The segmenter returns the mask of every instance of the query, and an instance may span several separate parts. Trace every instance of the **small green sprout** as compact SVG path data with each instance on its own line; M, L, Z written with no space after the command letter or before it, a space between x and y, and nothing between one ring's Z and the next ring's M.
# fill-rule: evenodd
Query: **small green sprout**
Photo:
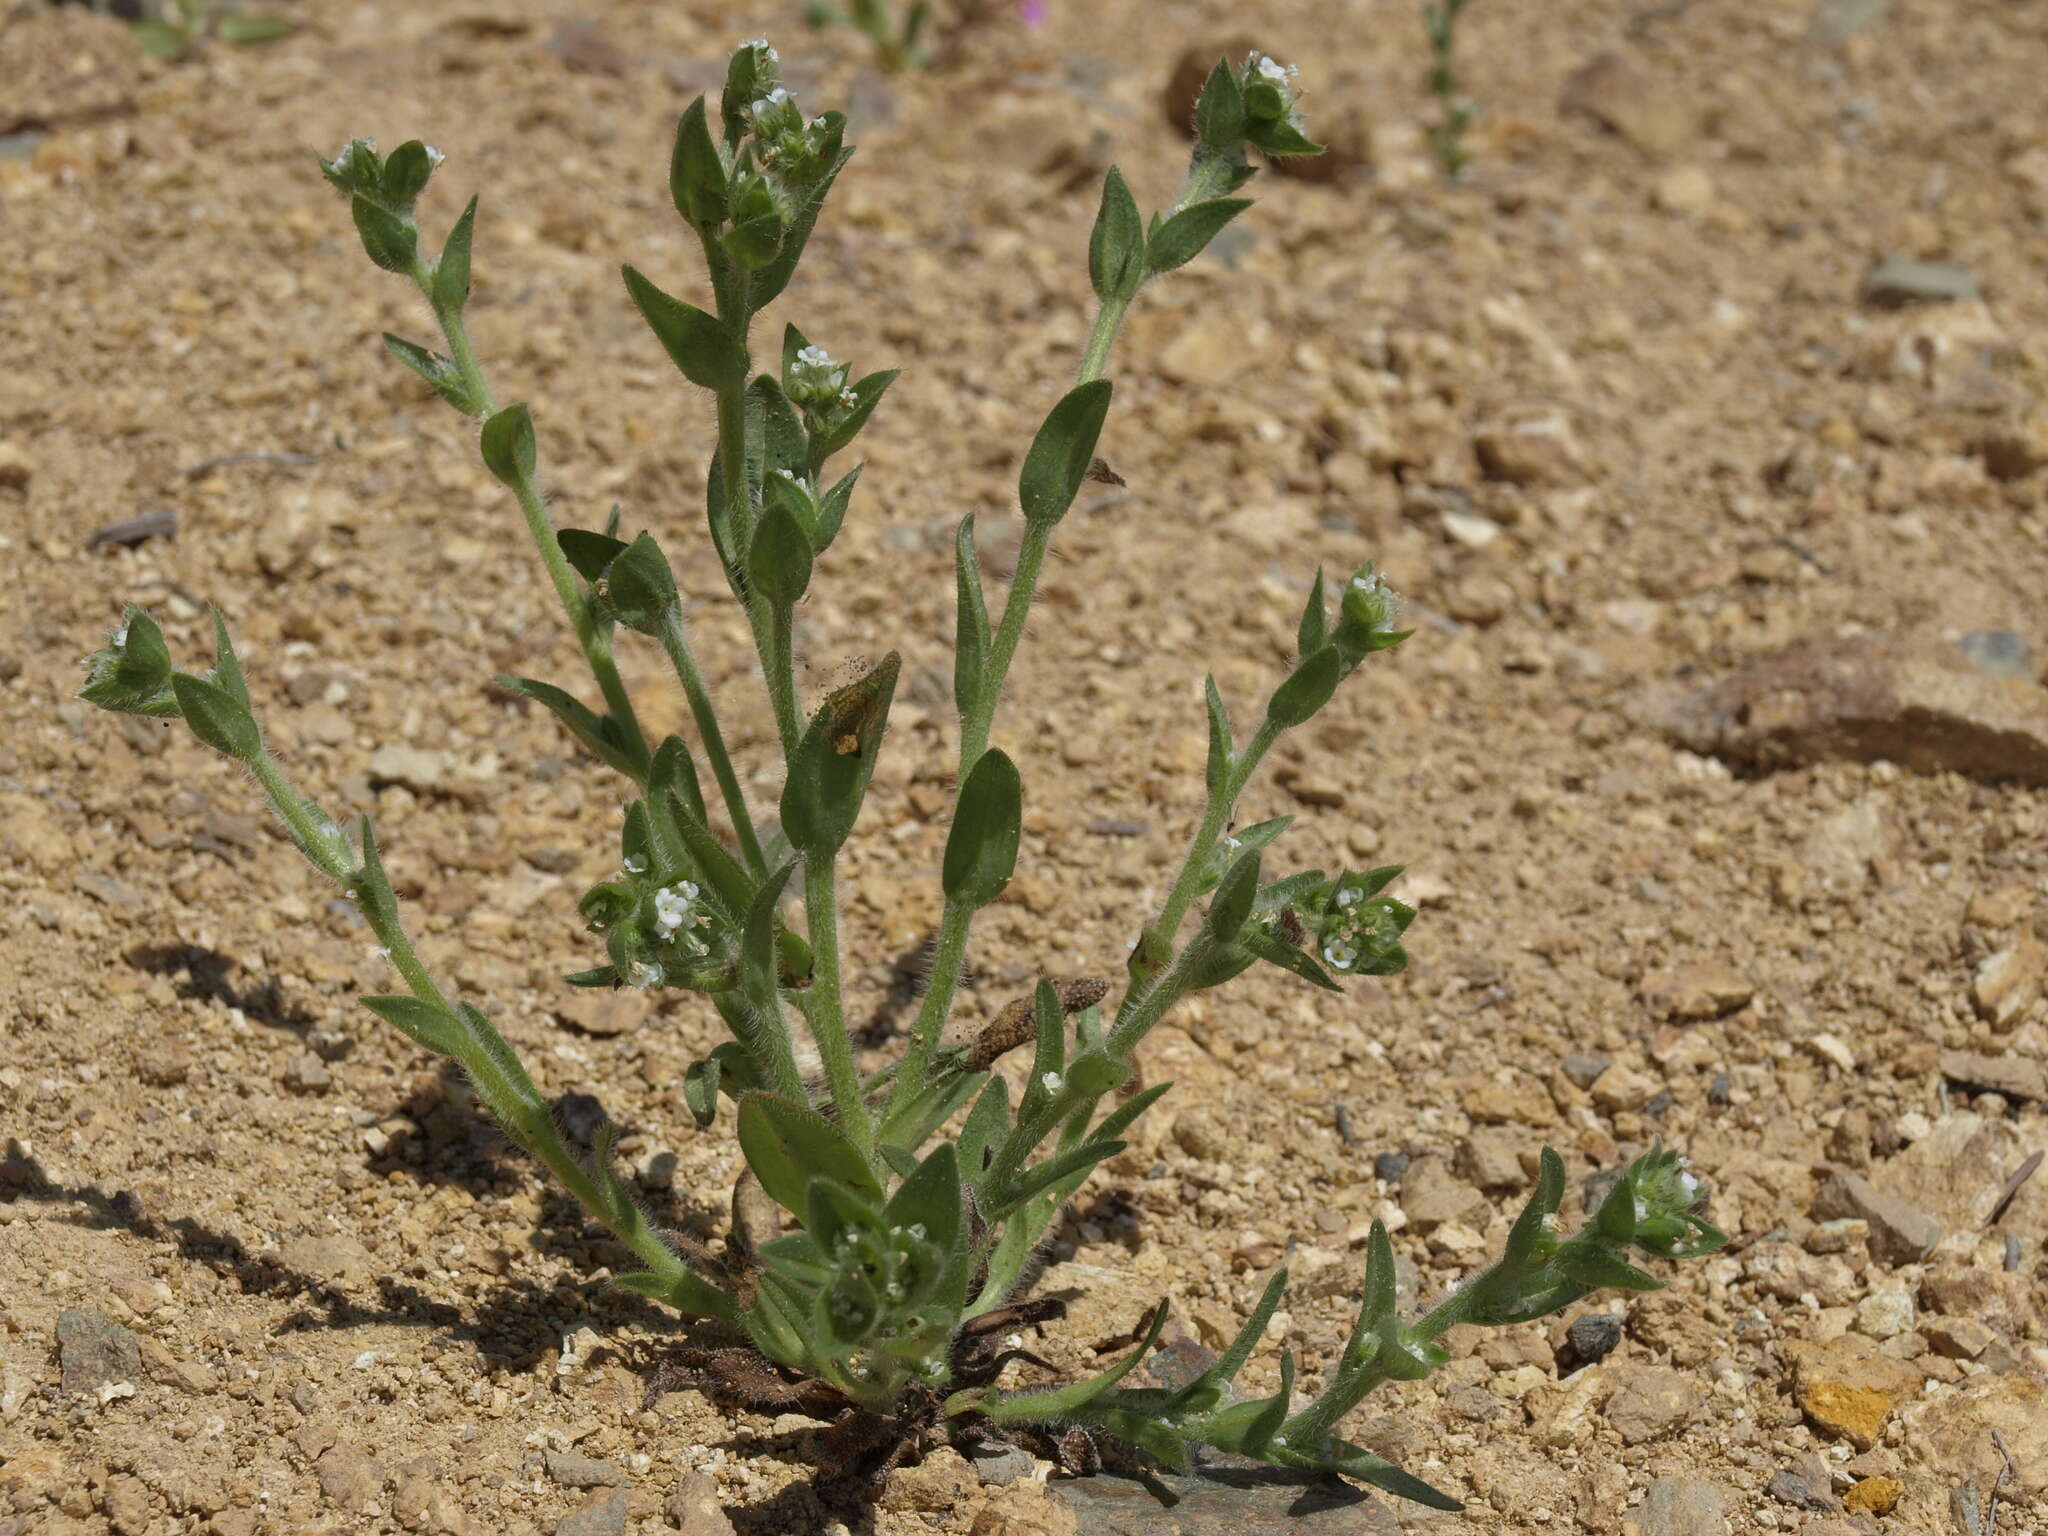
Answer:
M1194 259L1247 206L1250 153L1311 154L1290 69L1261 54L1215 66L1201 94L1192 164L1176 200L1147 219L1120 171L1108 171L1086 256L1097 312L1073 385L1052 407L1021 460L1022 541L1007 598L991 608L968 516L955 537L957 796L939 874L944 904L923 1004L893 1061L862 1061L846 1015L838 874L884 745L901 665L894 653L807 707L799 697L793 623L850 512L862 468L833 469L884 401L895 371L860 372L791 323L757 368L753 323L790 284L827 196L850 155L841 114L799 110L765 41L733 53L722 93L682 112L668 170L670 200L703 251L707 308L622 268L626 293L684 379L715 396L717 444L707 470L706 531L759 657L784 775L775 806L749 802L693 648L673 567L650 532L555 528L541 486L540 436L528 405L501 401L478 359L466 321L479 202L471 198L432 250L417 211L442 157L416 140L383 155L359 138L322 163L373 263L417 288L439 340L384 337L388 351L475 426L481 462L512 493L597 686L594 703L548 681L506 677L503 686L542 705L625 785L616 870L584 893L579 911L598 952L569 985L695 993L731 1035L683 1075L683 1100L702 1129L726 1108L745 1163L721 1257L657 1230L613 1168L609 1125L587 1158L571 1147L521 1059L479 1006L446 992L412 945L368 816L349 830L296 791L269 749L224 622L207 671L179 671L158 624L136 607L88 663L83 697L108 709L176 719L252 774L302 854L356 905L405 987L362 1003L425 1050L457 1061L497 1122L638 1259L616 1282L728 1334L728 1347L696 1351L706 1384L729 1401L836 1416L837 1487L859 1495L931 1436L1076 1428L1113 1437L1178 1467L1205 1450L1342 1474L1441 1507L1455 1501L1340 1436L1340 1420L1382 1381L1428 1376L1452 1323L1507 1324L1545 1316L1599 1288L1657 1288L1629 1254L1686 1259L1720 1245L1691 1174L1662 1149L1634 1161L1578 1234L1557 1232L1565 1169L1552 1151L1501 1259L1412 1324L1396 1315L1393 1250L1385 1227L1373 1227L1352 1337L1305 1408L1293 1405L1294 1359L1283 1354L1275 1396L1234 1402L1231 1387L1280 1303L1286 1275L1276 1273L1237 1339L1197 1380L1173 1390L1123 1385L1159 1337L1166 1308L1154 1308L1142 1345L1107 1374L1072 1386L1006 1387L1005 1334L1061 1310L1028 1294L1034 1261L1066 1204L1169 1086L1133 1091L1136 1052L1181 1001L1265 963L1323 990L1404 969L1413 909L1387 894L1400 869L1267 872L1290 818L1234 829L1240 799L1278 741L1316 716L1355 672L1410 637L1385 578L1367 565L1330 590L1317 572L1297 626L1297 659L1240 732L1213 677L1207 683L1206 809L1164 898L1133 940L1119 994L1106 978L1045 979L976 1031L952 1028L974 921L1012 881L1020 853L1024 781L990 734L1054 537L1092 475L1114 395L1106 371L1124 319L1147 285ZM650 740L614 658L623 633L654 642L673 666L691 714L691 731ZM996 1068L1023 1046L1031 1065L1015 1082Z
M1462 96L1456 66L1456 22L1469 0L1424 0L1423 17L1433 59L1428 85L1438 104L1439 117L1430 132L1430 140L1446 180L1458 181L1471 159L1462 142L1474 115L1471 103Z
M141 51L166 63L179 61L209 37L233 44L250 45L279 40L293 34L298 26L292 19L280 15L233 10L217 11L214 0L164 0L157 16L147 16L132 23L132 32Z

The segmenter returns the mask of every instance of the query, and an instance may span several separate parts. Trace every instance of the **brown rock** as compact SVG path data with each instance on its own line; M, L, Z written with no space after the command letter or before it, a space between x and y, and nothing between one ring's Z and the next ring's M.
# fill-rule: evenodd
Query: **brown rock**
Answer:
M117 1396L133 1395L142 1371L139 1344L136 1334L95 1309L71 1308L61 1311L56 1328L60 1369L60 1386L65 1393L90 1393L105 1401Z
M344 1441L336 1443L323 1453L316 1464L316 1472L323 1493L330 1502L351 1513L361 1513L364 1505L380 1496L387 1477L385 1469L354 1445Z
M1975 1359L1987 1349L1997 1337L1993 1330L1974 1317L1937 1317L1921 1321L1920 1330L1936 1353L1952 1359Z
M1643 980L1642 995L1644 1002L1658 1017L1685 1020L1701 1020L1719 1017L1745 1006L1754 995L1755 987L1731 966L1717 963L1701 963L1653 973Z
M1485 1205L1483 1197L1469 1185L1456 1178L1442 1159L1433 1155L1415 1158L1402 1176L1399 1195L1401 1207L1411 1226L1421 1235L1426 1235L1440 1226L1461 1221Z
M681 1536L732 1536L734 1529L722 1503L716 1483L707 1473L685 1469L663 1504L663 1513Z
M0 100L0 135L29 127L56 127L106 118L130 110L143 59L126 26L113 15L65 7L11 17L7 28L0 28L0 78L9 82L4 102Z
M2048 1065L2013 1053L1996 1056L1958 1051L1943 1051L1939 1059L1941 1074L1950 1081L1965 1087L1996 1092L2009 1098L2048 1102Z
M1661 1085L1657 1079L1617 1061L1606 1068L1593 1082L1588 1090L1596 1106L1610 1114L1639 1109L1660 1091Z
M2023 679L1993 676L1973 668L1952 648L1904 640L1815 636L1759 658L1740 671L1681 698L1650 699L1642 713L1690 750L1767 770L1829 760L1889 761L1920 772L1952 771L1979 780L2048 784L2048 690Z
M1524 1130L1509 1126L1483 1125L1476 1128L1459 1147L1457 1161L1458 1173L1481 1189L1519 1188L1529 1180L1521 1160L1522 1150L1533 1142Z
M1814 1200L1813 1217L1823 1221L1848 1217L1858 1217L1869 1223L1871 1253L1878 1260L1895 1265L1919 1262L1940 1240L1943 1228L1931 1215L1905 1200L1883 1193L1860 1175L1838 1170L1823 1183Z
M881 1501L881 1509L899 1512L910 1511L949 1513L964 1508L979 1488L979 1481L967 1461L951 1447L942 1446L930 1453L915 1467L900 1469L892 1475Z
M155 1339L145 1336L140 1341L140 1357L145 1374L155 1383L195 1394L210 1392L218 1386L218 1378L210 1368L201 1363L182 1360Z
M2023 934L2007 947L1991 954L1979 964L1972 981L1972 998L1979 1016L2001 1031L2012 1028L2041 995L2044 966L2048 968L2048 950L2030 934Z
M1486 478L1528 488L1558 487L1576 484L1584 478L1584 463L1575 437L1563 416L1547 415L1488 425L1475 434L1472 445L1480 468Z
M1843 1495L1843 1503L1849 1510L1862 1511L1879 1516L1890 1514L1904 1491L1904 1484L1897 1479L1886 1477L1870 1477L1859 1481Z
M577 988L566 992L556 1000L551 1010L558 1020L585 1034L601 1037L617 1037L634 1028L652 1013L647 996L635 989L609 989Z
M1798 1397L1800 1407L1815 1428L1832 1438L1847 1439L1862 1451L1875 1447L1892 1407L1890 1396L1876 1389L1853 1387L1831 1381L1819 1381L1810 1384Z
M1662 1438L1678 1431L1688 1422L1701 1399L1692 1377L1667 1368L1651 1366L1621 1366L1612 1371L1618 1387L1605 1405L1604 1414L1627 1444L1634 1445Z
M1561 111L1586 115L1656 159L1673 155L1690 145L1697 135L1694 110L1668 82L1653 79L1634 55L1609 50L1594 57L1566 80L1558 103Z
M1974 895L1966 910L1966 920L1979 927L1996 930L2012 927L2024 919L2032 909L2034 894L2030 886L2019 882L2013 882Z
M2003 1496L2019 1504L2048 1492L2048 1387L2029 1377L2013 1374L1986 1374L1976 1377L1951 1396L1915 1404L1905 1415L1905 1431L1918 1448L1925 1465L1939 1469L1952 1482L1974 1481L1980 1489L1987 1489L2004 1473ZM2002 1439L2011 1456L2010 1473L1993 1433Z

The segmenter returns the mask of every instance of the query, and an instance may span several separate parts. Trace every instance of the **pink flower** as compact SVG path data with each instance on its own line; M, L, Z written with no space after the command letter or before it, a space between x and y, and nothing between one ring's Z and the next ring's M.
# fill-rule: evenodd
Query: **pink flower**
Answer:
M1025 26L1034 28L1043 25L1049 17L1049 5L1046 0L1018 0L1017 11L1019 19Z

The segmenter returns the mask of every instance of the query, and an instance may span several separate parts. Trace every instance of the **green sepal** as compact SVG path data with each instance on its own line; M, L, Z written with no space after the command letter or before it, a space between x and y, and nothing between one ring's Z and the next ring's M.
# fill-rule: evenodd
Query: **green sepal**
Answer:
M848 147L835 151L826 172L801 194L801 199L790 214L777 257L754 274L749 293L749 301L756 310L763 308L779 295L787 285L805 248L825 198L838 175L854 152ZM828 139L844 134L845 116L835 111L822 114Z
M1247 126L1246 137L1264 153L1273 157L1310 156L1324 153L1324 146L1310 139L1295 121L1284 117L1253 122Z
M1328 703L1342 678L1342 661L1336 646L1327 644L1303 658L1274 692L1268 704L1267 715L1270 722L1283 729L1300 725L1310 719Z
M537 450L530 412L527 404L519 403L500 410L485 421L480 433L480 453L486 468L502 483L514 488L531 481L537 466Z
M143 609L130 603L125 609L118 644L112 643L87 658L88 680L79 697L103 709L174 719L182 713L172 690L173 662L159 626Z
M1110 381L1098 378L1074 387L1056 404L1039 429L1026 456L1020 476L1019 493L1023 514L1029 523L1056 523L1070 508L1093 463L1112 394Z
M793 848L808 858L836 853L851 833L872 775L901 666L900 656L892 650L870 673L827 697L791 757L789 777L780 800L780 823Z
M432 303L439 312L460 313L471 292L471 260L474 226L479 200L473 196L451 230L436 261L430 290Z
M409 272L417 259L417 230L407 220L358 193L351 198L351 214L365 250L374 264L381 269L394 272Z
M556 532L556 543L572 567L588 582L593 584L602 577L609 566L627 546L624 541L610 535L582 529L566 528Z
M764 267L776 258L785 235L784 212L765 178L753 173L743 173L729 199L732 225L719 236L718 244L735 263L750 272Z
M816 1111L759 1089L740 1098L737 1133L748 1164L770 1197L800 1219L805 1213L808 1189L813 1179L835 1179L878 1201L883 1193L855 1145L831 1122Z
M263 753L261 737L249 708L228 688L219 683L177 672L171 677L171 690L179 710L192 732L205 744L241 762L250 763Z
M1242 89L1237 73L1227 59L1218 61L1207 78L1197 100L1194 126L1201 145L1212 151L1227 152L1236 148L1244 137L1246 119Z
M1553 1218L1561 1203L1565 1188L1565 1168L1562 1160L1553 1148L1546 1146L1541 1149L1539 1172L1535 1190L1519 1214L1510 1232L1498 1268L1510 1271L1521 1270L1548 1257L1540 1250L1556 1241L1549 1237L1549 1218Z
M692 383L718 392L745 384L749 362L745 346L715 317L667 294L629 265L622 268L623 278L634 303L677 367Z
M1065 1071L1067 1085L1074 1093L1085 1098L1095 1098L1112 1091L1131 1079L1132 1068L1099 1048L1078 1053Z
M680 117L670 163L669 182L673 204L684 220L699 230L718 225L725 219L728 178L725 165L709 129L705 98L700 95Z
M382 337L388 351L399 361L431 386L445 400L466 415L475 415L481 408L480 402L476 401L460 371L452 360L386 331Z
M1128 300L1144 277L1146 242L1142 219L1136 203L1119 169L1112 165L1105 176L1097 218L1091 232L1088 255L1091 283L1098 297L1106 301Z
M456 1056L464 1042L464 1032L460 1023L444 1009L409 995L365 996L358 999L362 1005L398 1029L414 1042L442 1055Z
M1193 204L1176 212L1153 230L1146 245L1146 261L1153 273L1164 273L1182 266L1199 254L1228 222L1251 205L1251 199L1217 198Z
M997 749L989 749L976 761L961 788L944 853L942 884L947 899L976 909L996 900L1007 886L1016 866L1021 830L1022 799L1021 778L1011 757Z

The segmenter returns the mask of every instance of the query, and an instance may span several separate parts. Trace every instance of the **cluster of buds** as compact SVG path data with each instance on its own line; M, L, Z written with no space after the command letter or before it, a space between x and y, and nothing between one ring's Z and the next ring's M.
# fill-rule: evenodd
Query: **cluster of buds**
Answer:
M714 904L706 899L698 884L686 878L663 884L649 872L645 854L627 854L619 875L592 888L578 906L591 932L603 934L616 979L643 990L666 985L702 986L723 981L730 938Z
M1310 921L1318 956L1327 968L1338 975L1388 975L1403 970L1407 957L1400 940L1416 915L1414 908L1378 893L1400 872L1396 867L1369 872L1344 874L1312 903Z

